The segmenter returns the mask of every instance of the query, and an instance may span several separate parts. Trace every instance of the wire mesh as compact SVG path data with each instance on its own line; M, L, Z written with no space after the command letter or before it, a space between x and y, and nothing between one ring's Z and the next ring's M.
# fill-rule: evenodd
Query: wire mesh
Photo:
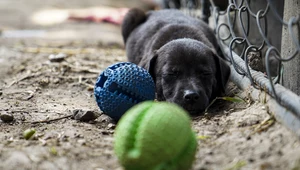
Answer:
M243 90L247 86L255 91L252 95L254 96L258 93L265 92L269 94L267 105L273 112L276 118L280 119L287 127L300 137L300 97L296 94L282 85L285 74L284 63L291 62L297 57L300 57L300 45L299 41L300 27L300 15L291 17L287 19L283 19L284 6L285 0L230 0L226 1L222 0L176 0L180 2L180 8L185 14L202 19L207 22L214 30L219 44L226 60L231 63L231 70L235 76L232 77L239 87L241 85ZM289 38L294 46L288 56L283 56L281 50L282 30L287 30ZM253 98L257 101L257 96Z
M215 6L212 0L211 1L213 14L216 25L215 31L217 38L218 36L219 43L228 44L231 53L238 50L235 49L238 44L243 47L239 55L245 62L245 69L238 68L231 54L231 57L227 59L235 66L235 70L240 74L247 76L250 80L253 86L257 86L257 83L253 80L253 76L250 71L250 68L259 71L264 71L270 82L271 88L270 96L271 94L278 102L279 98L274 85L278 83L282 83L282 78L284 70L282 62L291 62L292 59L298 56L300 50L299 41L295 35L295 30L299 30L300 21L298 16L293 16L287 21L283 21L283 0L278 6L278 1L267 0L265 2L258 1L252 6L257 5L257 3L264 3L265 6L260 5L260 9L253 10L251 6L251 1L247 0L229 0L227 9L225 12L219 11L217 6ZM273 19L272 22L280 26L286 27L289 31L289 35L293 41L295 47L296 47L290 56L281 56L280 50L281 44L277 45L273 44L269 37L272 36L281 36L281 30L277 31L279 35L268 35L270 29L268 24L270 19ZM251 42L249 34L251 23L252 27L256 27L258 31L261 41L262 42ZM257 62L251 63L250 58L252 52L258 54L258 60L260 63ZM219 21L221 16L226 16L228 22L219 23ZM222 37L222 33L225 29L229 34L226 38ZM258 65L261 65L265 68L254 68ZM236 34L238 28L242 34ZM251 22L251 19L255 21L255 23ZM271 74L276 70L276 73Z

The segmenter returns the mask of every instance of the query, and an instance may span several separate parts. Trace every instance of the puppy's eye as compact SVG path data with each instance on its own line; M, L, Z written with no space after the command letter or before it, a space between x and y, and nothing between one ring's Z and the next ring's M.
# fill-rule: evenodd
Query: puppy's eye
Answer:
M178 75L174 73L166 73L168 74L163 74L164 79L165 78L176 77Z
M171 71L173 72L168 72L162 75L165 80L172 80L177 78L178 76L178 72Z
M168 76L178 76L179 75L179 71L172 71L166 74L170 75Z
M201 76L211 76L213 74L210 72L203 72L202 71Z

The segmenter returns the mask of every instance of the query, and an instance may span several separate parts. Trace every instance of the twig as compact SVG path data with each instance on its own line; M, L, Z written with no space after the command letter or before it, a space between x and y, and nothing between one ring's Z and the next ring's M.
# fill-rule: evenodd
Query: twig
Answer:
M213 99L211 103L207 106L204 112L205 113L207 113L208 109L215 103L218 98L217 96L217 98Z
M26 79L41 75L43 73L30 73L21 78L17 80L12 81L7 87L10 87L15 84Z
M253 134L261 132L266 130L270 127L275 123L275 119L274 116L271 116L267 118L258 125L257 125L252 133Z
M93 69L88 68L90 67L82 67L74 66L68 63L62 63L63 66L66 66L72 69L73 72L78 72L91 73L98 74L102 71L101 70Z
M34 98L35 91L28 91L26 92L30 94L28 96L24 98L24 100L28 100L32 98L33 96Z
M217 97L213 100L212 101L206 108L204 112L205 113L207 113L208 109L217 101L215 100L221 100L233 102L246 102L244 100L238 97Z
M94 89L94 85L89 84L85 82L81 82L80 84L82 84L88 87L86 88L89 90L93 90Z
M75 82L71 84L72 86L77 85L82 85L86 86L87 90L93 90L94 89L94 85L92 84L87 83L88 80L83 80L85 81L80 80L80 77L78 81L79 82Z
M38 121L28 122L27 123L35 124L40 123L50 123L51 122L60 120L72 117L74 115L72 114L69 115L57 118L45 120Z

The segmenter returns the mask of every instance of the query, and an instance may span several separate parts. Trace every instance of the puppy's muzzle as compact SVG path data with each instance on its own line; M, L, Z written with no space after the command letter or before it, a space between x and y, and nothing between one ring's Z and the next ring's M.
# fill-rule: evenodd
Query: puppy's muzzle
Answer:
M201 89L199 92L192 90L185 90L182 97L183 101L183 108L187 110L190 114L194 115L195 114L199 114L204 111L206 107L208 104L208 99L203 96L205 96L201 91Z
M200 98L199 92L198 94L197 92L190 90L186 90L184 91L184 95L183 97L186 103L190 103L190 104L198 102L198 101Z

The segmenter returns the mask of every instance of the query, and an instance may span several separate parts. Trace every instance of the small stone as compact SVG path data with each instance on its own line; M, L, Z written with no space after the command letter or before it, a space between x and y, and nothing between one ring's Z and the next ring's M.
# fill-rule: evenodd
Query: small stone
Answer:
M49 78L44 78L42 79L38 82L40 86L44 87L48 85L50 83Z
M12 114L5 112L3 113L1 113L0 118L2 121L8 123L8 122L12 122L14 120L14 116Z
M61 81L60 80L59 78L55 78L51 81L55 84L57 84Z
M94 120L99 117L99 113L98 115L95 111L89 110L85 111L80 109L75 109L73 112L73 118L76 120L78 120L86 122Z
M107 126L108 129L115 129L116 125L112 123L109 123Z
M49 60L52 62L60 62L64 60L67 56L66 54L60 53L56 55L53 54L49 55Z
M86 145L86 140L84 139L79 139L77 142L82 145Z

